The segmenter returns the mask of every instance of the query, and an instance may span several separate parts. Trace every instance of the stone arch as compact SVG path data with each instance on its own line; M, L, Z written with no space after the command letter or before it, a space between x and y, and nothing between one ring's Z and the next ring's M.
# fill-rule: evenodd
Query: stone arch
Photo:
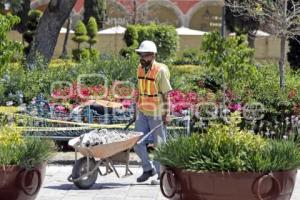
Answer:
M123 5L119 3L115 0L109 0L111 1L107 1L107 9L108 13L107 14L107 18L104 24L104 28L112 27L118 25L125 26L129 23L130 23L131 14L128 11Z
M218 30L220 29L222 14L222 8L224 4L225 3L221 0L203 0L198 3L193 7L192 7L186 15L186 25L187 23L189 28L194 29L205 31L209 31Z
M139 22L149 23L150 22L164 23L173 25L176 27L182 26L184 22L184 19L183 14L179 8L171 2L168 0L159 0L161 1L154 0L150 0L145 3L139 6L137 9L138 14Z

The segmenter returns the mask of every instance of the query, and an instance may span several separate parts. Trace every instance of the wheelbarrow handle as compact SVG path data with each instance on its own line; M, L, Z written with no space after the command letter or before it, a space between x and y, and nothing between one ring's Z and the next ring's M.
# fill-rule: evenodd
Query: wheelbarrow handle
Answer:
M124 129L125 130L126 130L137 120L131 120L126 126Z
M140 144L150 135L157 129L163 125L163 122L161 123L155 127L140 139L137 143L138 146Z

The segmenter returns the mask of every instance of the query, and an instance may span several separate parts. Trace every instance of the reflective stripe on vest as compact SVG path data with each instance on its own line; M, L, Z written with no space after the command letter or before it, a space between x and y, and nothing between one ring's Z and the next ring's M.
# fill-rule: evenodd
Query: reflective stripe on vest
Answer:
M145 70L140 66L138 68L138 79L139 95L138 106L141 110L150 111L156 111L160 103L160 99L158 95L158 91L156 85L156 79L159 72L160 68L158 65L154 64L149 70L147 74L145 74Z

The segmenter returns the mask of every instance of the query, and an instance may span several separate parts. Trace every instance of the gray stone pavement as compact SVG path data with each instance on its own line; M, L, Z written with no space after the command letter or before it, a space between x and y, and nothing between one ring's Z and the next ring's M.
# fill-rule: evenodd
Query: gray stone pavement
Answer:
M118 178L114 173L104 176L99 176L94 186L87 190L80 190L72 183L68 182L67 178L71 174L74 160L74 153L71 152L67 153L59 153L49 162L52 162L47 167L45 180L37 198L37 200L167 200L161 194L159 186L150 185L151 180L156 178L156 176L144 183L137 183L136 179L142 172L142 168L138 164L139 161L137 157L134 153L130 153L130 169L134 175L123 178ZM298 172L297 179L293 195L291 200L300 200L300 169ZM125 166L122 165L117 166L117 170L121 176L125 174ZM105 167L101 167L102 172L104 172Z
M37 198L37 200L166 200L162 196L160 192L159 186L155 186L150 184L150 180L142 184L136 183L136 179L142 172L142 168L135 166L129 166L134 175L123 178L118 178L114 173L104 176L99 176L94 186L87 190L81 190L77 188L74 184L67 181L67 177L71 174L72 169L72 165L53 165L51 164L47 167L45 180ZM117 166L117 170L120 175L124 175L125 171L125 166ZM104 168L101 167L101 168L104 173ZM158 176L154 176L153 179L154 179Z

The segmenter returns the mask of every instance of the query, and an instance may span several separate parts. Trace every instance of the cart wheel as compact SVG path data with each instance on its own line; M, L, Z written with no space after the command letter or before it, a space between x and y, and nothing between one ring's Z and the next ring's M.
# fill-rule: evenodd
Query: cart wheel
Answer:
M83 157L79 159L73 167L72 172L72 178L73 180L87 173L87 157ZM74 181L74 183L78 188L83 189L88 189L93 186L97 179L98 174L98 170L95 170L91 175L84 177L84 178L77 181ZM96 163L95 159L91 158L89 161L89 169L90 171L95 168L96 164Z

